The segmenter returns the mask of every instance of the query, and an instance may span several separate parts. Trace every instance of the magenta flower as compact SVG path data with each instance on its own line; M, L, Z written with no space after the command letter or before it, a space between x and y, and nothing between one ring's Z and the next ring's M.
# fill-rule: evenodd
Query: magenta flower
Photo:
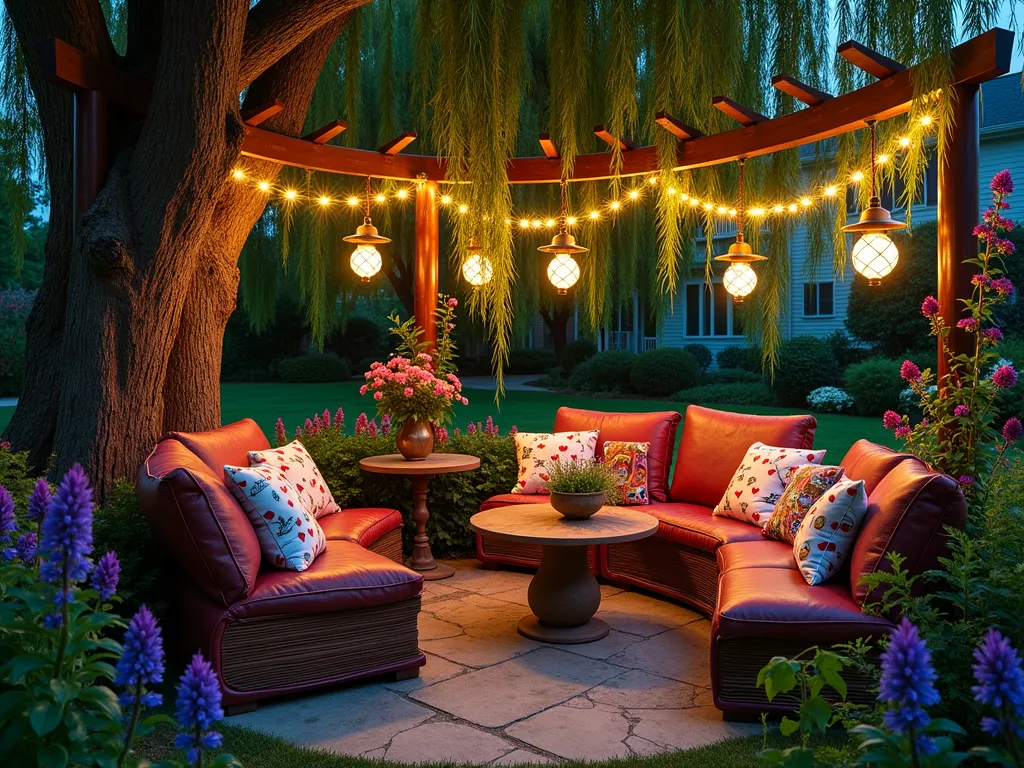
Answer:
M909 360L905 360L902 364L900 370L900 374L903 379L908 382L915 382L920 380L921 376L921 371L916 364Z
M885 428L889 430L895 430L901 426L902 422L902 417L896 412L892 410L888 410L884 413L882 421Z
M456 298L452 297L448 299L447 304L449 307L454 308L458 306L458 301Z
M391 430L391 419L389 414L385 413L381 418L381 433L385 435L389 434Z
M990 278L986 275L982 273L978 273L973 276L971 280L972 284L976 286L986 286L990 283Z
M921 307L921 311L924 316L928 318L932 318L939 314L940 310L940 304L934 296L927 296L923 301Z
M279 417L275 424L275 441L278 446L284 445L287 441L287 436L285 427L282 418Z
M995 327L991 327L982 330L981 335L987 341L993 344L997 344L1003 340L1004 336L1001 330Z
M308 417L304 424L304 430L306 434L312 435L317 434L313 423Z
M969 406L963 404L959 405L954 408L954 416L959 417L965 417L969 415L970 411Z
M1015 253L1015 246L1013 242L1007 239L998 237L991 237L989 240L989 246L992 251L1001 255L1008 256Z
M1002 435L1007 445L1012 444L1018 441L1024 431L1021 420L1017 417L1010 417L1004 424L1002 430Z
M991 377L993 382L999 389L1009 389L1016 385L1018 378L1017 373L1011 365L1002 365L997 368Z
M467 434L475 434L477 430L476 425L472 422L467 423Z
M367 434L371 437L376 437L378 433L378 426L375 418L369 421L367 425Z
M957 323L957 327L969 332L974 332L978 330L979 325L977 319L973 317L961 318Z
M360 413L356 420L355 427L355 434L358 435L364 434L368 428L368 418L364 411L364 413Z
M331 418L329 410L325 408L321 417L321 422L324 427L327 428L331 427Z
M958 479L958 484L963 487L968 488L974 485L974 477L967 475L961 475Z
M896 438L902 439L909 438L912 432L912 428L908 425L902 425L895 429L894 433Z
M344 411L342 407L339 407L336 412L334 418L334 426L339 430L343 429L344 425Z
M324 426L322 422L319 414L314 414L312 422L312 426L314 434L319 433Z
M296 440L300 439L302 435L301 427L297 426L295 431L295 435L294 436Z
M990 287L998 293L1002 297L1007 297L1011 295L1015 292L1015 287L1010 279L1004 276L991 281Z
M518 430L516 425L512 425L511 430L510 428L509 434L515 436L518 432Z
M991 179L990 188L995 194L1003 196L1012 194L1014 190L1013 180L1009 170L1001 170Z
M978 225L972 230L972 234L979 239L986 240L994 236L994 229L992 225L987 223Z
M485 422L484 432L488 435L496 434L497 432L491 415L488 415Z
M408 398L412 397L414 393L414 390L410 387L405 387L403 391L403 395Z

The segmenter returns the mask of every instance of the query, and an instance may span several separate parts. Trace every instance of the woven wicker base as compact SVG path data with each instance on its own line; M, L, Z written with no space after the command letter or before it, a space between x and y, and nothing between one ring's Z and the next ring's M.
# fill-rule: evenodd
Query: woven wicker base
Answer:
M416 660L419 656L417 619L422 598L417 596L397 603L338 612L244 619L231 623L225 630L221 645L223 680L229 688L242 692L286 688L372 673L376 670ZM302 648L303 664L291 663L288 650Z
M385 534L367 548L369 550L386 557L400 564L403 563L402 542L402 528L396 528Z
M608 578L614 581L624 581L659 591L691 605L708 614L713 613L717 598L718 576L717 562L714 554L690 548L655 536L635 542L609 545L607 551Z

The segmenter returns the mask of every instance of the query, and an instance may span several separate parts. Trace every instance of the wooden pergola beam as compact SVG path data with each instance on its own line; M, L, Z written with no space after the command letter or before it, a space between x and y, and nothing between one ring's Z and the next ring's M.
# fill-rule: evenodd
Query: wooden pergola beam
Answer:
M549 133L545 132L540 134L538 139L544 156L549 159L558 159L559 155L558 151L554 143L551 139Z
M900 72L906 71L906 66L874 50L855 41L851 40L838 46L837 52L852 65L873 76L880 80L886 79Z
M400 135L378 148L377 152L382 155L389 156L397 155L403 149L411 143L418 137L416 131L405 131Z
M283 110L285 106L283 102L276 99L267 102L251 108L241 110L241 114L244 124L251 126L255 126L260 124Z
M759 123L768 122L769 118L751 109L736 102L727 96L717 96L713 98L713 106L743 126L748 127Z
M632 140L627 137L615 137L607 130L603 124L599 124L594 127L593 131L595 135L610 146L614 147L617 141L622 151L627 151L635 149L636 145Z
M310 142L320 145L325 144L335 137L347 130L347 122L337 119L303 136L301 140Z
M43 74L53 83L77 92L90 91L102 92L109 103L143 114L147 110L151 93L150 83L91 57L60 39L50 38L39 40L35 45Z
M684 123L673 116L666 111L658 111L655 116L655 123L662 127L681 141L689 140L703 136L703 132Z
M816 106L832 99L832 95L806 84L787 74L778 74L772 80L772 85L778 90L795 98L809 106Z

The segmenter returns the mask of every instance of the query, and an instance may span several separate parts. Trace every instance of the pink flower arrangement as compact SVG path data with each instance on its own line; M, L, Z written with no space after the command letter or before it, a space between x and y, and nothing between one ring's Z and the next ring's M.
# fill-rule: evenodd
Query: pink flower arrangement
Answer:
M900 370L900 374L903 379L908 382L916 381L920 380L922 374L920 369L916 364L909 360L905 360L902 364Z
M1013 387L1017 384L1018 378L1017 373L1012 365L1000 365L992 374L992 382L1000 389L1008 389Z

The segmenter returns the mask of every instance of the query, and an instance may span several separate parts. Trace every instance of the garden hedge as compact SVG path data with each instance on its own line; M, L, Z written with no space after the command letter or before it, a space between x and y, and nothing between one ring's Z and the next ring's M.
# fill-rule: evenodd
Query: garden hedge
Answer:
M670 395L676 391L696 386L699 382L701 369L697 359L690 351L684 349L665 347L641 353L634 361L630 375L630 382L634 391L642 395L654 397L662 397Z
M780 345L777 364L773 376L769 382L781 405L806 408L806 398L811 391L822 386L836 385L838 379L839 371L831 345L827 339L810 336L798 336L785 341Z
M546 373L558 364L553 350L547 349L514 349L509 352L508 362L505 372L512 375L521 374L539 374Z
M907 386L900 376L901 361L876 356L850 366L844 372L845 389L853 398L856 409L859 414L867 416L879 416L887 410L900 410L900 393Z
M278 363L277 369L282 381L289 383L315 383L344 381L351 377L351 369L347 360L343 359L332 353L281 359Z
M575 368L579 364L592 357L597 353L597 349L594 343L587 339L579 339L567 344L563 350L561 360L561 364L562 370L565 376L569 376Z
M625 350L608 350L597 354L576 366L569 378L569 389L580 392L605 393L631 393L630 378L636 355Z

